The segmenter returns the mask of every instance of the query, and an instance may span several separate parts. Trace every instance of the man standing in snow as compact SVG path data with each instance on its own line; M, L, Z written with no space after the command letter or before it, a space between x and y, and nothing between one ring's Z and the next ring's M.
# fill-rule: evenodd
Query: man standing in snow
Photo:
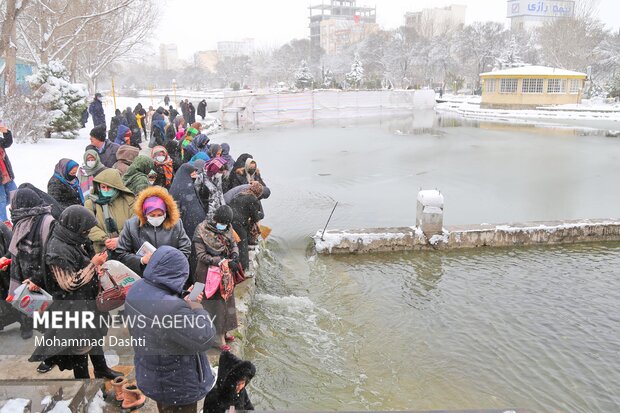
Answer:
M99 153L100 159L102 164L111 169L117 161L116 153L119 148L118 144L106 140L106 132L105 125L99 125L92 129L90 133L90 140L91 144L86 147L86 150L94 149Z
M93 123L95 127L103 125L104 131L106 127L105 115L103 107L101 100L102 96L100 93L96 93L94 99L90 104L88 110L93 119Z

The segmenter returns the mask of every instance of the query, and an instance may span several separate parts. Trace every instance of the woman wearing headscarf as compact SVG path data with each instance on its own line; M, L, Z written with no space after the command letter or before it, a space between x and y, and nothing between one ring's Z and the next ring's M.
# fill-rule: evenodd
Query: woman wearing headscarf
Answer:
M196 229L193 239L193 245L197 258L196 281L204 283L210 266L221 267L223 277L230 277L241 269L238 261L239 251L233 236L231 225L233 218L233 212L230 207L223 205L217 209L211 218L205 219ZM218 339L218 346L223 352L231 349L225 342L234 340L226 334L238 327L234 295L234 291L228 289L223 296L219 288L213 296L203 301L203 306L209 313L213 317ZM226 284L234 286L234 282L223 282ZM228 260L225 265L223 260Z
M208 155L210 159L213 159L221 156L222 152L222 147L218 144L211 144L208 149L207 151L207 155Z
M266 186L261 176L260 172L257 168L257 164L255 160L251 157L247 157L244 162L243 167L239 167L240 163L240 160L237 161L234 167L235 168L234 172L229 175L228 182L229 186L229 190L237 186L245 184L249 184L254 181L259 182L262 186Z
M230 154L230 145L227 143L222 143L221 146L222 151L221 156L221 157L225 159L227 163L227 170L231 172L232 172L234 167L235 161L231 155Z
M24 188L15 191L11 204L11 216L13 224L13 235L9 248L11 258L9 294L13 294L16 288L29 279L36 283L41 283L45 275L44 262L44 251L47 239L51 231L54 220L51 214L51 207L44 204L40 197L32 190ZM28 340L32 335L32 319L22 314L21 319L21 337Z
M259 200L263 192L263 188L261 184L255 181L251 183L248 190L242 192L234 198L229 205L233 209L234 213L232 224L233 228L241 240L238 243L240 260L244 270L249 269L249 257L248 248L250 235L252 227L257 224L260 220L264 218L264 214Z
M198 176L195 183L199 197L202 203L206 208L206 216L209 221L212 219L215 212L220 206L225 204L223 193L223 177L226 171L226 164L224 158L218 157L207 162L204 167L203 171Z
M140 155L135 158L133 162L125 174L122 179L125 186L133 192L133 194L137 196L142 191L150 186L148 178L149 173L153 170L154 166L153 160L149 156Z
M120 174L116 169L108 169L103 171L94 178L94 190L85 202L85 207L95 215L97 219L97 225L90 230L89 237L93 244L94 251L98 253L107 250L112 252L116 249L120 232L127 220L133 216L133 208L135 200L135 196L122 182Z
M83 205L84 201L84 197L77 175L79 167L78 163L67 158L63 158L56 164L53 175L50 179L47 186L48 194L54 198L59 203L63 209L73 205Z
M153 159L154 165L153 170L158 174L154 184L169 189L172 183L174 176L174 167L173 162L164 146L156 146L151 151L151 158Z
M183 162L188 162L200 149L196 145L192 145L194 139L195 139L199 136L204 136L203 140L200 142L204 142L205 147L209 139L204 135L199 135L199 130L192 126L187 128L185 136L181 141L180 145L181 151L181 158ZM207 138L205 143L204 138Z
M170 189L170 194L175 200L179 208L181 220L186 233L189 237L193 237L196 227L205 219L206 215L205 209L202 204L197 194L194 182L197 177L197 168L190 164L183 164L176 173Z
M78 178L81 190L84 197L87 197L92 189L94 176L106 168L101 161L99 154L96 149L89 149L85 151L84 158L84 164L78 169Z
M153 253L147 253L141 256L136 255L146 241L156 248L166 245L179 249L188 258L191 251L191 242L184 229L176 203L166 189L158 186L153 186L142 191L137 198L134 208L135 215L126 221L120 236L116 251L119 256L119 260L141 276Z
M172 159L173 163L174 172L176 173L180 167L183 163L181 156L180 144L176 139L168 140L164 146L168 153L168 156Z
M95 216L83 206L71 206L64 211L53 229L45 251L45 262L48 268L42 283L33 282L35 288L42 287L52 295L54 302L49 306L49 311L69 312L73 314L86 312L95 314L96 326L98 326L99 314L95 302L98 291L98 270L108 257L106 253L93 255L88 237L89 232L97 223ZM61 370L69 369L73 370L75 379L89 378L88 365L88 355L90 352L96 378L103 377L110 378L120 375L108 368L100 348L96 347L77 347L63 343L63 339L76 339L99 340L108 332L98 328L78 328L48 329L45 334L46 339L59 339L59 345L38 346L28 361L45 361L49 364L58 365Z

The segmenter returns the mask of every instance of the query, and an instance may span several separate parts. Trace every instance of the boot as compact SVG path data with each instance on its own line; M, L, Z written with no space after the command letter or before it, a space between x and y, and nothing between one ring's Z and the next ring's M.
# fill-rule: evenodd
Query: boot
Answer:
M123 392L123 400L121 405L122 409L132 411L140 408L145 405L146 398L143 393L139 390L135 384L130 384L126 383L122 388Z
M111 383L113 387L114 395L116 403L120 405L124 399L123 386L129 383L125 377L118 377L113 380L112 381Z
M107 366L105 358L102 354L92 354L91 350L90 358L93 365L95 378L103 378L112 380L118 377L123 376L123 373L118 372L111 369Z

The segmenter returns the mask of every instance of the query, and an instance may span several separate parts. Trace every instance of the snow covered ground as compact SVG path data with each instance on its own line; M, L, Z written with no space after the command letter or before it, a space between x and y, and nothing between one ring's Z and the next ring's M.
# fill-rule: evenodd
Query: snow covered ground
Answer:
M574 104L543 107L531 110L484 109L480 107L480 96L463 96L445 95L440 99L446 102L436 104L435 110L439 112L453 112L470 119L479 120L488 120L509 119L532 120L542 119L549 120L600 120L620 122L620 102L609 103L601 99L583 100L581 104Z

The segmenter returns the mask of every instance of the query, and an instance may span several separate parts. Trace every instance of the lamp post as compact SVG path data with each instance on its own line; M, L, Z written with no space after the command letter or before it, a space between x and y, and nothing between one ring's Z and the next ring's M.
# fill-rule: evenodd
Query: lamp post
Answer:
M174 98L175 106L177 106L178 102L177 103L176 86L176 80L174 79L172 79L172 84L173 88Z

